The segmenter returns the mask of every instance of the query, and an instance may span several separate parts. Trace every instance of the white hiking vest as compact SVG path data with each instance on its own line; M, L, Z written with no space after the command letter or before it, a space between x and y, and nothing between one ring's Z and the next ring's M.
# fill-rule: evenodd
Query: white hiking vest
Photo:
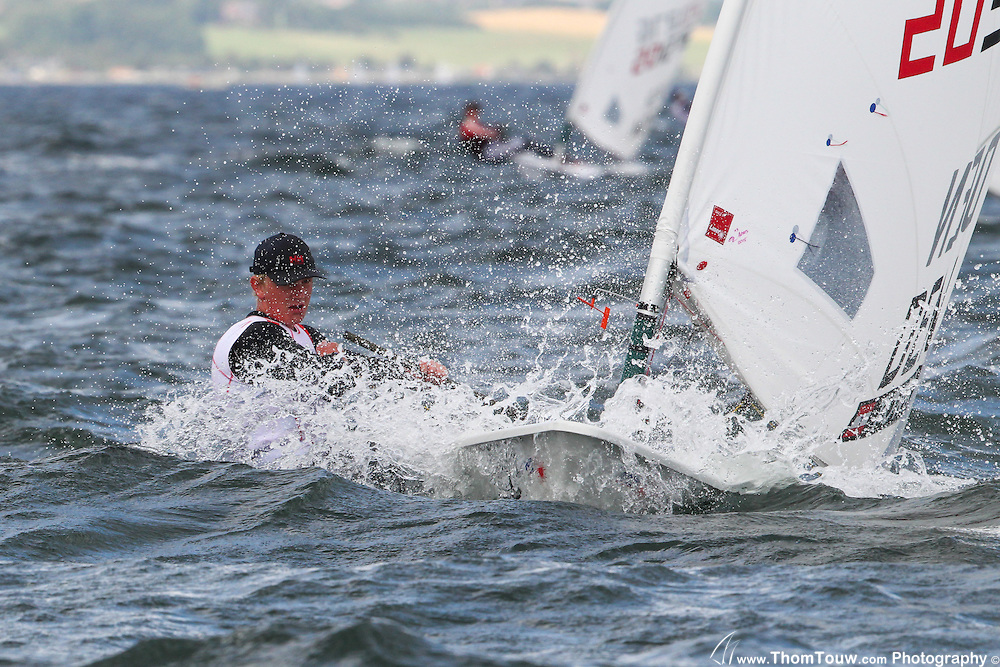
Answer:
M212 384L219 388L228 388L234 383L243 384L233 373L229 361L230 350L237 340L250 325L256 322L272 322L279 325L297 344L309 351L315 353L315 344L306 329L299 325L289 326L271 319L255 315L251 315L229 328L218 341L212 359Z

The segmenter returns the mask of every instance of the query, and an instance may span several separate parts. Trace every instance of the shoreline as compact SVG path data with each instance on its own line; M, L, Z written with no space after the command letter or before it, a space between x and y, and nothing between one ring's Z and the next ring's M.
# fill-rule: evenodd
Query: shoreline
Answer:
M535 83L541 85L572 85L576 83L578 70L562 72L526 70L511 68L494 70L458 71L443 67L432 70L397 70L329 69L301 67L250 70L239 70L234 68L205 70L142 70L127 68L115 68L106 71L50 69L25 71L0 69L0 86L8 87L53 86L167 86L193 89L218 90L251 85L273 86L344 85L413 85L442 86L501 83ZM678 84L697 82L697 74L684 70L678 78Z
M166 86L207 90L219 90L248 85L276 86L341 85L457 85L483 83L537 83L541 85L574 84L577 72L560 73L506 70L492 72L454 72L450 70L422 71L392 71L352 70L299 67L261 70L220 69L216 70L143 70L120 68L104 71L78 71L58 69L34 69L30 71L0 70L0 86L9 87L54 86Z

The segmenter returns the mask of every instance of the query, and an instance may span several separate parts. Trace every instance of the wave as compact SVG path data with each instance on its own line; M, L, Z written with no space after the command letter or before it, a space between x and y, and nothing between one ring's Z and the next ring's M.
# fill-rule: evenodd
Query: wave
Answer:
M147 639L116 655L89 663L89 667L123 667L139 664L151 666L188 665L253 664L262 663L296 665L376 665L387 667L432 664L444 667L474 664L489 667L516 664L525 667L536 663L520 660L514 661L496 660L486 656L453 651L389 619L375 617L358 619L333 627L319 627L278 623L258 628L242 629L223 635L199 639L167 638Z
M281 152L257 156L250 161L248 167L255 169L267 169L285 172L306 172L320 176L342 176L350 173L353 166L350 160L343 156L312 152L302 153L294 153Z

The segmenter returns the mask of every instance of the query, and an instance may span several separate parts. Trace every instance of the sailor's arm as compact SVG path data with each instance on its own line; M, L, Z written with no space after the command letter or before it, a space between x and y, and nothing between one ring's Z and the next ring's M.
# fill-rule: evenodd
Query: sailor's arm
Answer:
M315 353L300 346L290 338L276 325L262 322L251 325L230 349L230 365L237 378L245 382L251 383L262 374L276 379L289 380L302 379L301 373L327 369L338 370L346 365L354 376L369 376L372 380L401 379L416 377L434 384L440 384L447 378L448 372L444 365L434 360L425 359L416 364L402 364L397 361L364 356L347 350L337 342L327 340L324 335L311 327L306 327L315 342ZM284 360L280 363L275 362L279 354Z
M320 342L315 345L317 354L322 356L339 354L341 349L339 344L333 341L326 340L321 342Z

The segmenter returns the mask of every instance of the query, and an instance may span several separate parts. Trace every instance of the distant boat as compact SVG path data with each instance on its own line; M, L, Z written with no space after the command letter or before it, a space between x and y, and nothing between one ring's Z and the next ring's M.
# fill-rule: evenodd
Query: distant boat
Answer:
M634 161L649 135L654 119L662 110L677 81L685 49L692 31L704 14L705 0L618 0L611 8L605 28L580 75L566 113L566 124L560 144L565 143L570 127L574 127L586 136L589 141L613 155L617 161L610 165L597 165L567 160L559 149L553 159L525 152L516 156L515 161L524 168L555 172L585 178L611 173L633 174L646 172L646 166Z
M426 148L425 142L417 138L402 136L377 136L372 139L371 144L372 148L377 152L400 156L410 155Z
M748 392L733 418L794 434L819 471L827 464L872 470L897 451L931 342L939 327L983 203L1000 135L1000 12L981 3L938 2L934 13L907 0L881 0L876 21L870 0L809 3L798 0L727 0L723 7L683 137L651 249L622 381L647 372L667 298L678 300L703 328ZM578 457L615 456L605 441L690 479L691 484L738 492L721 470L690 470L661 453L635 447L622 438L581 431L571 438ZM511 461L522 466L523 434L498 432L463 441L480 450L507 445ZM567 431L562 423L532 425L529 439L543 441Z

